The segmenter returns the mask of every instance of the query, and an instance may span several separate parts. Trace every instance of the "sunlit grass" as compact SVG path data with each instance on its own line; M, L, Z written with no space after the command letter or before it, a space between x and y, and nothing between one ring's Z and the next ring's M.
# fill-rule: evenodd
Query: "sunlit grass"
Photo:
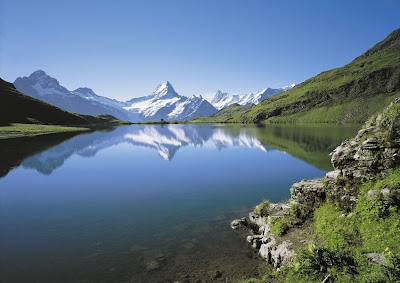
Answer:
M89 128L75 127L58 126L50 125L26 124L14 123L10 125L0 127L0 138L6 138L24 136L42 135L47 134L57 133L64 132L72 132L89 131Z

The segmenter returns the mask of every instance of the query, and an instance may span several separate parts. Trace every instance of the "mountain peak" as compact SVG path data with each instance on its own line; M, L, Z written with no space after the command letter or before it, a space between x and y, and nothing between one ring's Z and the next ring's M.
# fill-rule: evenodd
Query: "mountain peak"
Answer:
M78 88L73 91L74 92L76 92L84 94L96 95L92 89L90 88L84 87L80 87L82 88Z
M161 84L159 84L152 94L156 94L156 98L164 98L179 97L179 94L177 93L176 92L172 86L169 81L166 81Z
M33 78L37 78L49 76L42 70L38 70L34 72L28 77Z

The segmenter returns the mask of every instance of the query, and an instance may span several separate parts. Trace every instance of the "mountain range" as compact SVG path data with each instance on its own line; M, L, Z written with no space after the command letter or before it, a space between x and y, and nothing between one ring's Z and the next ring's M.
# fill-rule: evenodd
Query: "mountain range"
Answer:
M128 101L123 102L97 95L91 88L81 88L71 91L62 86L56 79L48 75L43 70L37 70L28 77L20 77L15 80L14 85L21 92L71 112L91 115L104 114L111 115L119 119L133 122L137 122L162 119L167 120L189 120L198 115L211 115L218 111L212 105L201 96L197 96L187 97L179 95L168 81L161 84L150 94L142 97L134 98Z
M271 96L286 90L291 87L275 89L267 88L260 92L256 93L250 93L243 95L232 95L218 91L211 103L204 99L201 95L188 97L179 95L168 81L158 85L154 91L148 95L131 99L131 100L124 102L97 95L92 89L84 87L76 89L71 91L61 85L58 80L50 76L41 70L33 72L29 77L19 77L15 80L14 84L17 90L30 96L46 102L68 111L76 113L92 115L104 114L113 116L121 120L136 122L160 120L189 120L197 116L211 116L221 109L235 103L246 106L258 103Z
M254 92L241 95L236 94L224 93L218 90L211 102L211 103L216 109L220 110L229 106L235 103L244 106L250 106L254 104L256 105L265 99L282 92L292 88L296 85L294 84L277 89L267 88L259 92Z
M81 114L72 113L64 110L38 99L24 94L18 91L13 84L0 79L0 125L8 125L11 123L38 124L63 125L89 125L112 124L119 124L123 122L110 115L98 115L94 116Z

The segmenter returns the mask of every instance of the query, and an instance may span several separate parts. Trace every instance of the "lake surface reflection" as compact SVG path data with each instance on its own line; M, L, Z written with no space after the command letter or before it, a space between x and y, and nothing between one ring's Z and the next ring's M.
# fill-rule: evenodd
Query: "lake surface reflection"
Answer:
M322 177L330 167L328 153L345 139L353 136L359 126L293 125L253 126L234 125L134 125L74 136L53 136L0 142L0 152L5 158L0 163L3 176L0 180L1 208L1 261L0 274L6 282L38 281L133 282L154 282L210 280L210 272L221 271L221 280L253 276L257 273L258 257L245 246L243 236L230 231L229 223L232 219L247 214L252 207L265 197L275 202L287 198L291 184L305 178Z

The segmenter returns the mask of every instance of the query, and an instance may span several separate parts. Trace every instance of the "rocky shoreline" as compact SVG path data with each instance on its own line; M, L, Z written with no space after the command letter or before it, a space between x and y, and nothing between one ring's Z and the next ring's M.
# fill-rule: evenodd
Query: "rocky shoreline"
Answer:
M231 228L235 230L243 230L249 234L246 239L250 246L257 251L260 257L273 265L276 269L293 264L297 251L313 243L312 231L313 215L316 208L330 201L339 203L344 213L338 217L353 217L352 209L359 198L359 189L362 183L375 178L400 165L400 99L396 99L379 115L372 117L358 133L354 139L346 140L331 153L331 160L334 170L327 173L324 178L309 180L303 180L292 185L290 189L291 197L288 202L280 203L272 203L265 201L255 207L254 211L249 213L248 221L245 217L231 221ZM389 187L378 191L368 191L368 200L393 193ZM382 261L382 256L374 253L364 255L376 262Z

